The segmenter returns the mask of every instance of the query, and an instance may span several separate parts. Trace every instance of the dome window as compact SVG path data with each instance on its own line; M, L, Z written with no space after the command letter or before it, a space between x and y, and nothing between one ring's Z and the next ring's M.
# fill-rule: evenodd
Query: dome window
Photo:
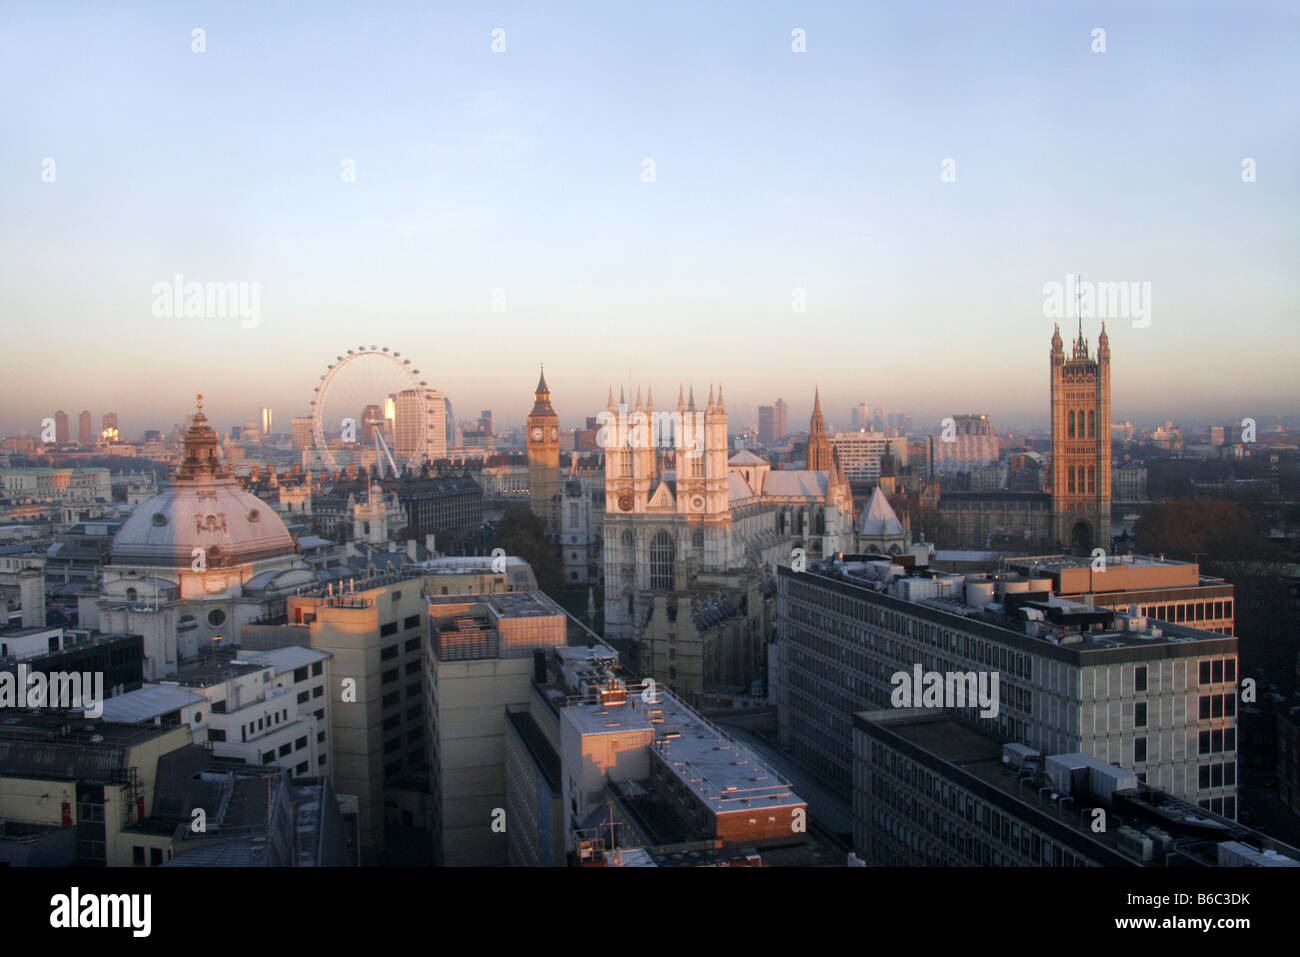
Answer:
M152 521L153 525L161 527L166 525L168 523L168 519L166 515L160 512L152 514Z
M227 617L225 612L219 609L213 609L207 616L207 620L210 626L215 627L219 627L225 623Z
M255 508L250 510L247 515L247 518L250 523L258 522L260 518L260 514L259 510Z

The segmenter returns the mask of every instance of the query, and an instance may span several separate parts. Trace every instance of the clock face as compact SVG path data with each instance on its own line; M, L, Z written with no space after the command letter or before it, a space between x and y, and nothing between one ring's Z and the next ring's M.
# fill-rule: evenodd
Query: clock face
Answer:
M541 441L543 436L543 431L541 427L534 427L532 430L532 438L536 441Z
M624 511L631 511L633 504L633 496L629 493L621 493L618 498L618 504L620 509Z

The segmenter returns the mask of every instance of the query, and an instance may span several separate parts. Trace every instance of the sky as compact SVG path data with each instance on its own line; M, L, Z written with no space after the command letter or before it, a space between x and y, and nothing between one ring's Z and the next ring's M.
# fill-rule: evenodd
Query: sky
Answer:
M1049 319L1044 284L1082 278L1151 284L1148 314L1110 320L1114 421L1273 418L1300 412L1294 373L1300 350L1300 125L1300 5L1293 3L656 3L275 4L257 3L3 3L0 22L0 434L37 433L45 415L116 410L126 435L179 423L199 392L218 427L241 423L264 405L286 429L336 356L360 345L385 345L409 355L464 420L490 407L501 428L525 417L541 362L565 427L603 408L609 385L648 384L664 397L722 382L733 424L753 423L755 406L785 398L794 428L806 421L817 385L829 420L844 429L857 402L911 414L917 424L958 412L988 412L1001 427L1047 424ZM257 283L258 318L166 315L155 286L185 281Z

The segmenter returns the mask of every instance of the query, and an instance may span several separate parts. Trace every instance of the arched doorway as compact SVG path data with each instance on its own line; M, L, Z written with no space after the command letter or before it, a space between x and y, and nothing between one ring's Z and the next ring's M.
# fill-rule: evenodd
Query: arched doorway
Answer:
M1071 550L1076 554L1090 554L1093 546L1093 536L1091 528L1088 522L1081 520L1074 524L1071 535Z

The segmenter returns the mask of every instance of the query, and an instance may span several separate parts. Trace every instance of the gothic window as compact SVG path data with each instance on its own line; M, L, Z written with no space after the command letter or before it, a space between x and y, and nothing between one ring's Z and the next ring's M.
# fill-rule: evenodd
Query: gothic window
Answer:
M630 555L635 547L635 537L634 532L630 529L626 529L622 531L621 539L621 543L626 554Z
M673 590L675 549L672 538L667 531L660 530L653 538L650 547L650 590L655 591L669 591Z
M692 546L696 549L702 549L704 546L704 536L703 529L697 528L692 531Z
M1096 490L1095 485L1095 466L1088 466L1088 472L1087 491L1094 494Z
M704 476L704 456L700 454L691 459L691 473L692 477L700 478Z
M1095 437L1096 434L1095 411L1088 411L1088 437Z
M1067 487L1068 493L1073 493L1076 491L1075 468L1072 466L1067 469L1068 479L1068 483Z
M620 452L621 466L621 477L630 477L632 474L632 454L628 451Z
M1076 436L1075 427L1075 414L1072 410L1067 413L1067 437L1072 438Z

